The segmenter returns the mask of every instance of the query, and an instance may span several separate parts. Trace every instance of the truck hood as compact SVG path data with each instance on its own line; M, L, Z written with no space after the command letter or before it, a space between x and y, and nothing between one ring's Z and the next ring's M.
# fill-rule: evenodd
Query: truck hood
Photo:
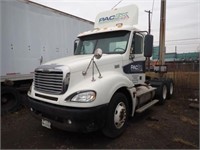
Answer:
M70 70L71 73L75 72L82 71L86 70L87 66L88 66L93 56L93 54L89 55L76 55L63 58L54 60L44 64L44 66L49 66L53 65L54 66L58 66L60 69L67 66ZM115 62L119 64L119 61L120 63L122 59L122 55L120 54L103 54L101 58L97 60L97 59L94 58L95 61L98 67L100 67L104 65L107 65L115 63Z

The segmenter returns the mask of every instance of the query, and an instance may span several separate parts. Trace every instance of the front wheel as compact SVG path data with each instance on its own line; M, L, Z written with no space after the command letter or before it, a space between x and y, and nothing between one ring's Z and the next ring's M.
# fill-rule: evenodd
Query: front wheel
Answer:
M128 120L129 112L129 108L128 101L126 97L123 93L116 93L112 98L110 103L108 109L105 127L103 128L103 132L105 136L112 138L118 137L118 136L122 134L125 129L126 129Z

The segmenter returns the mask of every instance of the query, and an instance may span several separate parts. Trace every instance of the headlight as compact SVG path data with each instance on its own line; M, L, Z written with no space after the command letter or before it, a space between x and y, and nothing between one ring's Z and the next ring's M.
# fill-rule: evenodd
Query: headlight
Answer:
M96 92L94 91L79 91L81 92L77 92L73 94L68 98L66 99L68 100L72 102L73 102L88 103L94 101L96 98Z

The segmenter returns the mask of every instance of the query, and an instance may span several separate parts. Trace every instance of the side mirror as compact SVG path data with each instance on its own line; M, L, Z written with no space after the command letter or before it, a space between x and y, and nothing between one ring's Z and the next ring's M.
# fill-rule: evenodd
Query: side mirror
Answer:
M152 56L153 48L153 35L148 34L145 36L144 45L144 56L147 57L151 57Z
M101 58L103 53L102 49L98 48L97 48L94 53L94 57L97 59L100 59Z
M75 53L75 52L78 46L79 40L80 39L76 39L74 42L74 55Z

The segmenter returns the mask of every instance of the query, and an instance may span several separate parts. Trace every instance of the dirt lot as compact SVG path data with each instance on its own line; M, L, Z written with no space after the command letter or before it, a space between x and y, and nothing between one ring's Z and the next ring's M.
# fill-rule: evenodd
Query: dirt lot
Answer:
M1 148L4 149L68 149L66 148L76 149L80 148L85 149L99 149L97 148L106 149L153 149L199 149L199 109L190 108L189 105L192 101L189 101L189 95L185 96L177 96L177 94L170 100L166 101L165 105L161 106L155 106L145 112L141 114L137 114L134 118L130 119L128 128L126 130L123 135L122 135L116 139L111 139L104 137L100 131L87 134L75 133L67 132L56 129L50 130L45 128L41 126L41 122L32 117L28 109L24 108L19 111L15 113L2 116L1 121ZM182 95L185 92L177 92Z

